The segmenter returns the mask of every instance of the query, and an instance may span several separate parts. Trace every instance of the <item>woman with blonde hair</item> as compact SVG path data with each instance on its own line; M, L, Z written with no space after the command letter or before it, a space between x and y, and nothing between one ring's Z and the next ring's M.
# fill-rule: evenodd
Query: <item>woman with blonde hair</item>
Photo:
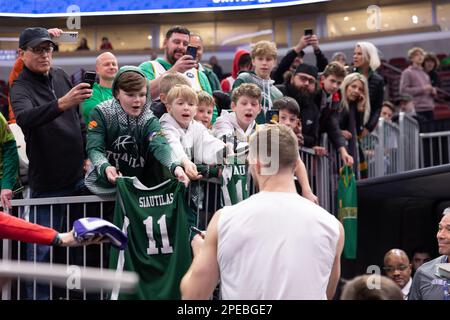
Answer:
M376 127L381 110L382 103L384 99L384 81L382 76L375 71L381 64L377 49L371 42L358 42L355 47L354 51L353 60L354 71L364 75L368 82L370 101L370 116L362 132L362 136L366 135Z
M341 94L342 98L341 102L340 123L342 134L347 141L348 139L348 149L351 156L355 159L354 164L354 169L355 173L358 172L358 165L361 177L365 177L364 157L361 151L357 147L357 139L361 139L367 124L370 120L371 110L368 84L366 78L362 75L356 72L350 74L345 77L341 86Z

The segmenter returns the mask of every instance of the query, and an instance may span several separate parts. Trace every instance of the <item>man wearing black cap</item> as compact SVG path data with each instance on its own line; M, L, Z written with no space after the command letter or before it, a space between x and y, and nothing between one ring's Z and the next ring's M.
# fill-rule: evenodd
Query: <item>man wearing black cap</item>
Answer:
M26 149L29 160L29 182L32 198L71 196L78 194L84 186L83 179L83 169L85 138L85 126L78 111L78 105L93 94L87 83L81 83L73 88L67 74L61 69L52 67L52 54L55 44L45 28L27 28L21 34L19 40L19 57L24 63L23 71L13 83L10 94L12 106L16 117L17 123L23 130L27 144ZM39 224L57 229L61 229L62 225L63 210L58 206L53 206L53 225L50 226L50 208L46 206L41 206L36 209L37 215L32 209L30 220ZM38 246L36 254L36 261L48 261L49 247L43 246ZM48 299L48 287L37 287L37 299ZM29 247L28 258L33 259L33 248Z
M300 107L300 114L302 125L302 131L304 138L304 146L311 148L318 144L319 116L319 109L318 104L313 100L316 98L318 69L314 66L308 64L302 63L297 68L289 83L281 85L277 85L277 88L286 96L294 98L298 103Z

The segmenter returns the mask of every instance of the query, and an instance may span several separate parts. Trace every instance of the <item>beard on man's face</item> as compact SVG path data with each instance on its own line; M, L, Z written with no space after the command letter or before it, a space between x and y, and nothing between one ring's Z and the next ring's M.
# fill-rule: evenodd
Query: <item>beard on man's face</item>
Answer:
M308 87L306 86L301 86L299 87L295 86L291 81L290 86L290 91L294 93L296 97L303 99L305 99L310 98L313 94L314 93L310 92Z
M180 49L176 49L170 54L169 52L168 57L169 63L173 64L180 58L185 54L185 51L184 51ZM174 56L177 54L179 54L179 57L177 58Z

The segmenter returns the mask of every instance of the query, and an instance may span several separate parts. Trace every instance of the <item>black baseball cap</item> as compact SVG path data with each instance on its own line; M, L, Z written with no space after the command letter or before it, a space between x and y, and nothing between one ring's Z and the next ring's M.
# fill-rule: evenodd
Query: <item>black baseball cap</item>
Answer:
M29 47L33 48L43 42L48 41L55 45L55 43L51 38L46 28L36 27L34 28L26 28L21 34L19 40L19 47L22 48Z
M299 64L294 73L294 75L300 73L304 73L309 75L317 79L318 74L318 70L315 66L304 63L300 64Z

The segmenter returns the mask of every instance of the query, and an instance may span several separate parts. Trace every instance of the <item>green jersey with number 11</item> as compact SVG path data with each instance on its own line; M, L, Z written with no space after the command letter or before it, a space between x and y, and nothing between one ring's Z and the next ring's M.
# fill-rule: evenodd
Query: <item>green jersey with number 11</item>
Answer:
M113 290L111 299L180 299L180 282L192 262L189 235L190 233L188 219L189 210L184 199L185 189L184 185L175 180L169 180L157 186L150 188L146 187L136 178L123 177L117 179L117 194L114 218L114 223L128 233L128 245L126 249L120 252L115 249L111 248L110 267L119 270L135 271L139 275L140 281L135 294L119 294L118 290Z

